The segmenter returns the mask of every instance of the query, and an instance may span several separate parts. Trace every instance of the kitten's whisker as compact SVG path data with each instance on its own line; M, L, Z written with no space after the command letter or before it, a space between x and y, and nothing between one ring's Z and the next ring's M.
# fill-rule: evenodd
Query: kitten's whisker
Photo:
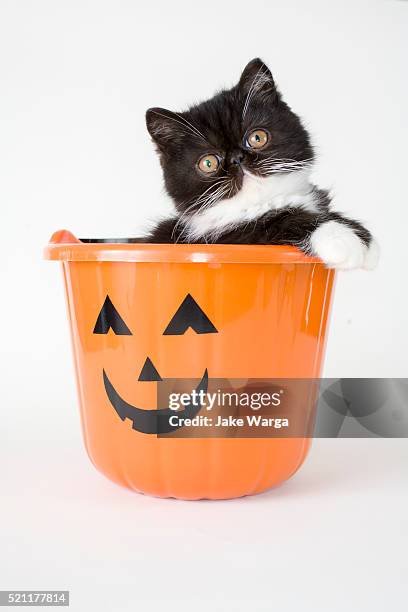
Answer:
M221 184L213 194L210 194L200 207L195 213L197 215L203 212L221 200L227 194L228 190L228 184ZM192 239L194 239L194 236L188 233L188 225L186 225L180 233L177 239L177 241L185 234L188 242L191 242ZM223 181L225 183L229 181Z
M258 166L259 169L268 169L277 171L286 170L299 170L308 167L304 165L272 165L274 164L270 165Z
M215 192L210 194L205 198L200 198L200 199L196 201L195 206L194 214L197 214L198 210L202 210L203 207L205 207L213 202L218 198L219 194L226 190L227 186L226 185L224 186L220 186Z
M295 167L308 165L304 163L290 162L281 162L267 161L269 162L264 162L256 164L257 166L261 167L265 166L276 167Z
M217 191L210 195L200 203L199 209L195 211L195 214L199 214L201 212L205 209L211 206L220 196L225 190L225 186L218 188Z
M269 157L265 159L254 163L258 167L272 167L276 168L283 167L304 167L309 166L313 162L313 158L309 158L305 160L299 161L294 160L290 159L285 159L273 158Z
M216 203L224 197L228 191L228 185L221 185L216 191L207 198L205 202L201 205L199 209L195 214L199 214Z
M219 186L215 192L211 194L200 203L200 207L198 209L194 214L199 214L217 202L224 197L228 190L228 185L224 184Z
M178 117L192 128L203 140L207 142L205 137L198 128L197 128L190 122L179 114L177 113L175 113Z
M165 115L154 110L150 112L152 112L157 115L166 118L178 123L195 135L203 139L207 142L205 138L197 129L193 129L193 126L188 122L184 123L180 121L169 115ZM182 119L183 119L180 115L176 115Z
M277 166L279 167L273 166L264 166L259 168L261 171L275 173L289 172L293 172L300 171L307 168L307 166Z
M191 210L198 206L200 206L202 201L204 205L210 197L218 193L219 189L226 183L228 182L228 178L222 178L214 182L196 199L194 201L180 216L172 231L171 238L173 239L176 230L185 218L189 216ZM206 198L205 196L214 186L218 186L214 194L210 194ZM181 232L179 237L181 236L183 232Z
M215 182L208 188L196 199L195 204L196 204L200 203L203 198L205 199L204 197L211 189L212 188L218 185L218 186L227 182L229 180L225 178L224 178L217 181Z
M299 171L310 167L313 159L303 160L305 161L285 160L280 160L269 158L255 164L255 167L264 175L280 174L285 173L289 173L295 171Z
M258 167L269 167L273 168L286 167L290 168L291 167L295 168L298 167L302 167L306 166L306 164L288 163L275 163L271 162L273 163L268 163L258 164Z
M279 158L272 156L268 156L261 160L262 161L267 161L288 162L302 163L306 161L309 161L313 158L307 158L304 160L298 160L291 158Z

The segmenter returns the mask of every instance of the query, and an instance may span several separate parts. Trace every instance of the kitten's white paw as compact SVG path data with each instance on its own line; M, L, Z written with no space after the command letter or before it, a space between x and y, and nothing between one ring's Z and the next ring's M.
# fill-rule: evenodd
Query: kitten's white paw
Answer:
M326 265L331 268L342 269L352 269L359 268L372 269L377 264L379 251L377 243L372 241L368 249L364 243L349 226L336 221L328 221L319 226L311 235L311 246L314 253L323 260Z
M363 266L364 270L372 270L376 268L378 264L380 256L380 248L378 243L376 240L372 239L366 251Z

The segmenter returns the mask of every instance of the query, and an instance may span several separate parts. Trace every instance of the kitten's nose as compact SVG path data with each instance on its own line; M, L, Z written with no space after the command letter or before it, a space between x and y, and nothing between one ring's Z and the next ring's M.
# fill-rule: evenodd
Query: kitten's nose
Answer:
M230 164L235 165L240 165L242 162L244 158L244 153L240 150L235 150L230 154L229 159Z

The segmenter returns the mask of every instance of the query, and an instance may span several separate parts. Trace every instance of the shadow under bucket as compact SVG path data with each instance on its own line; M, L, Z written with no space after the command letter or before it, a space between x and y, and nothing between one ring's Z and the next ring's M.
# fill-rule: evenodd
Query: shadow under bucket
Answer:
M69 231L55 232L45 251L45 259L61 261L64 275L78 386L84 441L91 461L108 478L134 490L155 496L188 499L224 499L259 493L288 479L302 465L310 445L310 436L266 438L198 437L169 437L158 435L157 424L167 407L157 406L157 387L164 379L195 379L199 389L206 389L211 379L317 379L321 372L334 275L319 259L306 256L295 248L286 246L151 244L78 240ZM315 410L315 401L305 398L305 411Z

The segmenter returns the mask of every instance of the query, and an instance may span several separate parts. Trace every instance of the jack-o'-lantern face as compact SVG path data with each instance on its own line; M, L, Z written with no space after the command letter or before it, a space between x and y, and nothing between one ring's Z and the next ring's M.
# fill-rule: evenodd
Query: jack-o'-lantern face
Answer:
M127 418L131 420L133 429L142 433L148 434L169 433L177 428L169 424L169 417L174 413L168 408L160 408L151 410L140 408L129 403L122 398L109 378L104 368L103 370L103 380L106 393L109 400L118 415L123 421ZM177 310L171 317L166 327L162 333L163 336L183 336L190 328L197 334L217 334L218 330L193 297L188 293ZM117 309L108 295L107 295L100 311L93 330L93 334L105 334L112 333L119 336L133 336L133 333ZM142 383L151 382L160 383L165 375L158 370L147 354L146 358L138 376L138 381ZM187 418L193 418L201 408L200 404L191 404L177 414ZM207 391L208 383L208 373L206 368L195 391Z

